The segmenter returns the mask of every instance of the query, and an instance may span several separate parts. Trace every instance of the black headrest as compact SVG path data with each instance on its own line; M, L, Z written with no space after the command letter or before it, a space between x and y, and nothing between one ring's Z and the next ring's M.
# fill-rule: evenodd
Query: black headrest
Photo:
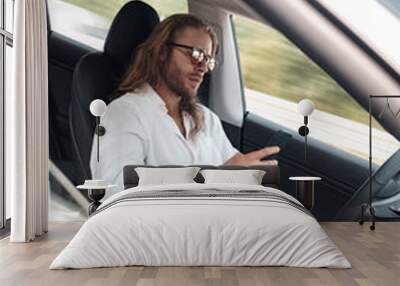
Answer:
M153 29L159 21L159 17L156 11L147 4L140 1L132 1L125 4L117 14L113 21L105 42L104 49L104 53L112 58L112 60L125 67L129 64L131 57L132 51L147 38Z

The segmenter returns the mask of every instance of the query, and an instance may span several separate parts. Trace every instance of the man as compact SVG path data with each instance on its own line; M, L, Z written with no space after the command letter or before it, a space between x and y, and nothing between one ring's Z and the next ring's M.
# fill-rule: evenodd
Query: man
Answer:
M138 47L135 58L122 80L112 102L108 105L106 114L102 117L102 124L106 129L106 134L100 138L100 164L97 164L95 153L96 144L92 144L91 169L94 178L100 178L123 187L122 170L124 166L129 164L164 165L190 165L194 164L231 165L277 165L277 160L261 160L265 157L279 152L279 147L269 147L245 154L241 153L232 146L223 130L220 120L213 112L199 103L196 94L206 72L212 71L216 64L214 59L217 49L217 39L211 27L200 19L188 14L177 14L167 18L160 23L145 42Z

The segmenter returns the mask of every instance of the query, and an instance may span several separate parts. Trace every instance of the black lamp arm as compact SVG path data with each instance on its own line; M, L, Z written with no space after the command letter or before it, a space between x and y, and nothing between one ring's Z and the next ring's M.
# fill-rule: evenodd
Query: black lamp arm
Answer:
M100 117L98 116L96 116L96 121L95 134L99 136L103 136L105 134L106 130L103 125L102 127L100 124Z
M104 135L106 130L105 129L104 127L100 125L100 116L96 116L96 124L95 133L97 136L97 162L99 162L99 144L99 137Z
M304 157L305 163L307 160L307 143L308 145L307 135L309 134L309 130L307 126L308 124L308 116L304 116L304 125L299 128L298 133L303 137L305 137L305 143L304 147L305 159Z

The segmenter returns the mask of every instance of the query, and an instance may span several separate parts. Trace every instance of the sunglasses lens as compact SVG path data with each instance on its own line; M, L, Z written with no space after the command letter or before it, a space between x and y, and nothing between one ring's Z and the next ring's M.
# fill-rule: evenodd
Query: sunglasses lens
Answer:
M210 58L207 65L209 71L213 71L215 67L216 63L215 59L211 58Z
M204 55L202 52L197 49L194 48L192 52L192 57L195 61L199 63L203 61Z
M200 63L205 64L210 72L211 71L215 68L216 63L215 59L210 56L206 55L205 53L200 50L196 48L194 48L193 47L191 56L194 61L195 62L199 64Z

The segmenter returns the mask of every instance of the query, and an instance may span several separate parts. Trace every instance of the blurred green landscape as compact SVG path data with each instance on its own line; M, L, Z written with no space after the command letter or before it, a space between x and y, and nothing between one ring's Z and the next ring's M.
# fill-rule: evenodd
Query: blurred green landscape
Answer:
M302 98L307 98L313 101L317 109L348 119L368 125L368 113L342 88L323 70L315 64L279 32L271 27L240 16L235 16L235 25L240 54L241 65L246 87L255 90L284 99L294 102L299 102ZM373 124L375 128L383 129L376 121Z
M329 76L319 67L311 61L296 47L279 32L269 26L235 15L235 25L240 54L241 67L246 88L258 91L297 103L304 98L308 98L313 101L317 109L325 112L368 125L368 113ZM114 0L110 1L96 0L63 0L67 2L82 7L102 16L110 23L119 9L128 0ZM145 1L156 9L162 19L177 12L184 13L188 11L187 2L183 0L151 0ZM374 120L373 127L383 130L381 126Z

